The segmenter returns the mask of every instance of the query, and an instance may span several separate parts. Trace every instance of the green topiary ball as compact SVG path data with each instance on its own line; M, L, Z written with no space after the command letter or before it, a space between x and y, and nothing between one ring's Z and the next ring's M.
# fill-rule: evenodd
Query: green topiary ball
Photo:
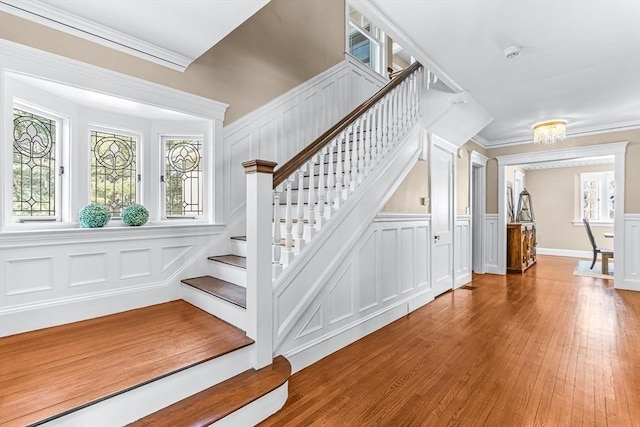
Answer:
M123 209L122 214L122 219L125 224L131 226L140 226L146 223L149 217L149 213L147 209L143 206L139 204L134 204L128 206Z
M78 217L81 227L86 228L96 228L105 226L109 221L111 217L110 213L108 211L104 206L95 204L89 204L80 209Z

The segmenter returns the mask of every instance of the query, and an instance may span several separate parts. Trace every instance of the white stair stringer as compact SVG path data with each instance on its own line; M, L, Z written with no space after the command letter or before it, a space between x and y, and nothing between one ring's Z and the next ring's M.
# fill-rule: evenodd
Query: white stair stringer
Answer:
M293 349L289 337L297 331L299 332L305 325L301 325L303 315L314 302L342 261L367 229L375 217L393 194L418 159L422 149L425 133L420 124L416 124L412 130L398 143L394 146L383 161L377 165L366 179L335 214L332 218L278 278L274 284L274 319L275 333L274 346L275 354L284 354L292 363L294 372L300 369L290 357L289 352ZM296 346L304 345L297 341Z

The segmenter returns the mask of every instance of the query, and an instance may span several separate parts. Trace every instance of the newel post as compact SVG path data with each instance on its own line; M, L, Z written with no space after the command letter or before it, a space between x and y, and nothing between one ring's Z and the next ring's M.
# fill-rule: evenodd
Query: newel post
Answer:
M258 369L271 364L273 357L273 294L271 249L272 245L272 219L273 171L277 163L263 160L252 160L243 163L247 180L246 226L247 248L247 336L254 340L256 350L253 362L253 368Z

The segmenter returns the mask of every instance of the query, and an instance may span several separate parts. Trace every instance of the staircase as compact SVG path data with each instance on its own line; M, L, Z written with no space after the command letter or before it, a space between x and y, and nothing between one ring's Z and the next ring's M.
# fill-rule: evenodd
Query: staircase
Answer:
M104 419L119 425L254 425L278 410L286 402L291 365L280 353L278 345L300 317L308 302L308 288L327 265L310 262L317 256L327 259L337 255L346 238L356 233L361 222L371 221L378 208L363 197L375 194L376 203L380 202L417 158L419 145L403 147L399 144L418 122L422 80L425 74L416 62L377 94L359 107L273 173L275 163L257 160L244 163L247 180L247 203L246 236L230 237L223 252L207 256L207 274L181 280L179 296L185 301L175 301L170 309L196 307L209 314L198 324L184 330L206 332L207 322L214 321L234 330L243 345L139 379L134 382L44 414L15 419L14 425L31 423L53 425L94 425ZM154 349L160 348L185 333L166 327L167 336L158 335L146 345ZM132 324L144 311L136 313L126 312L114 316L128 315ZM294 278L305 265L313 265L312 270ZM376 190L382 177L386 185ZM88 322L103 322L99 317ZM88 331L95 326L87 322ZM295 286L288 286L295 279Z

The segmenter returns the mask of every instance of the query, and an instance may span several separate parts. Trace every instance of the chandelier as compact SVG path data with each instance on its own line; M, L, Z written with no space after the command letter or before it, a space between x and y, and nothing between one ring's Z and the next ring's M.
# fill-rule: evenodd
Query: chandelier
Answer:
M551 145L566 138L566 121L560 120L552 120L538 123L533 126L534 143L538 144Z

